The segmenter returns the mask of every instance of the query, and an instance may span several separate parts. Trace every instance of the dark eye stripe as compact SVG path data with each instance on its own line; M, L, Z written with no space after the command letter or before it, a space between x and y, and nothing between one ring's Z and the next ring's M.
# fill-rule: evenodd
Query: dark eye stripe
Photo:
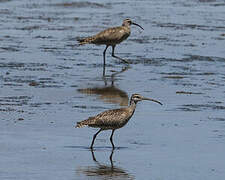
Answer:
M134 98L141 98L138 96L134 96Z

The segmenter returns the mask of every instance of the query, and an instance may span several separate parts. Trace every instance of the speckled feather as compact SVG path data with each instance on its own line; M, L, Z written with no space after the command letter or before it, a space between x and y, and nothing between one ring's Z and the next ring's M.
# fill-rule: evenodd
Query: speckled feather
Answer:
M133 114L135 109L136 108L120 108L122 109L118 109L108 110L103 112L99 114L94 117L90 117L86 120L84 120L80 122L78 122L76 127L81 128L79 127L88 126L97 128L108 129L117 129L123 127L129 120Z
M124 26L121 26L117 27L109 28L95 35L94 36L79 40L80 44L80 45L87 44L95 44L99 45L103 44L108 45L114 45L120 43L129 37L130 33L130 27Z

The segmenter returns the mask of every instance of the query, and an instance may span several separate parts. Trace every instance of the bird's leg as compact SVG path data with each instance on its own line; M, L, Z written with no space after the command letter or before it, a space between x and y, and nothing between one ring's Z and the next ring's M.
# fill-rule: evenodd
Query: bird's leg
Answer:
M113 136L115 129L114 130L113 128L112 133L110 137L110 139L112 146L113 150L115 147L113 141Z
M111 168L113 169L114 168L113 161L112 156L113 158L114 149L112 149L111 154L109 160L110 158Z
M97 136L102 130L101 128L95 135L94 133L93 139L91 144L90 149L93 149L93 146L95 139Z
M115 46L114 44L112 47L112 57L116 58L123 61L124 62L129 64L129 61L126 60L119 57L114 54Z
M103 56L104 68L105 66L105 54L108 47L108 45L106 45L106 47L104 51L103 52Z
M105 64L103 67L103 77L105 77Z

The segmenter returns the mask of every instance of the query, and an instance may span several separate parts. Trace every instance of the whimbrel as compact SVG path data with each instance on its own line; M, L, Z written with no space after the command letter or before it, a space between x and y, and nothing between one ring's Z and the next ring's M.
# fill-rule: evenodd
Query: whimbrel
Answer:
M137 26L144 30L141 26L133 22L129 19L125 19L123 22L122 26L115 27L109 28L93 36L86 38L78 40L80 43L80 45L87 44L106 45L106 47L104 51L103 52L103 57L104 67L105 65L105 55L106 51L109 46L112 46L112 57L114 57L126 63L130 63L128 61L119 57L114 54L115 46L128 38L130 34L130 27L132 24Z
M103 112L93 117L90 117L87 119L77 123L76 127L79 128L86 126L97 128L101 128L100 129L96 134L94 134L92 142L90 148L93 149L93 147L95 139L99 133L103 130L112 130L112 135L111 133L110 139L112 146L113 150L115 147L113 141L113 135L115 130L123 127L124 126L125 126L132 116L135 110L137 102L144 100L147 100L155 102L161 105L162 105L162 103L156 100L144 97L139 94L133 94L130 99L130 104L128 107L124 108L109 110Z

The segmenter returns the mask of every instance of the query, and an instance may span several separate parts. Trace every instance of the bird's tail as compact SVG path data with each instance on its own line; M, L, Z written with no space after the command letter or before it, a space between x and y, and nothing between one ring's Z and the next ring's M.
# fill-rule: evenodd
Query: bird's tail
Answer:
M94 117L91 117L87 119L79 122L77 122L76 128L81 128L89 125L92 124L93 120L92 122L93 118Z
M89 37L82 39L78 39L79 43L79 45L82 45L90 43L96 38L93 37Z

